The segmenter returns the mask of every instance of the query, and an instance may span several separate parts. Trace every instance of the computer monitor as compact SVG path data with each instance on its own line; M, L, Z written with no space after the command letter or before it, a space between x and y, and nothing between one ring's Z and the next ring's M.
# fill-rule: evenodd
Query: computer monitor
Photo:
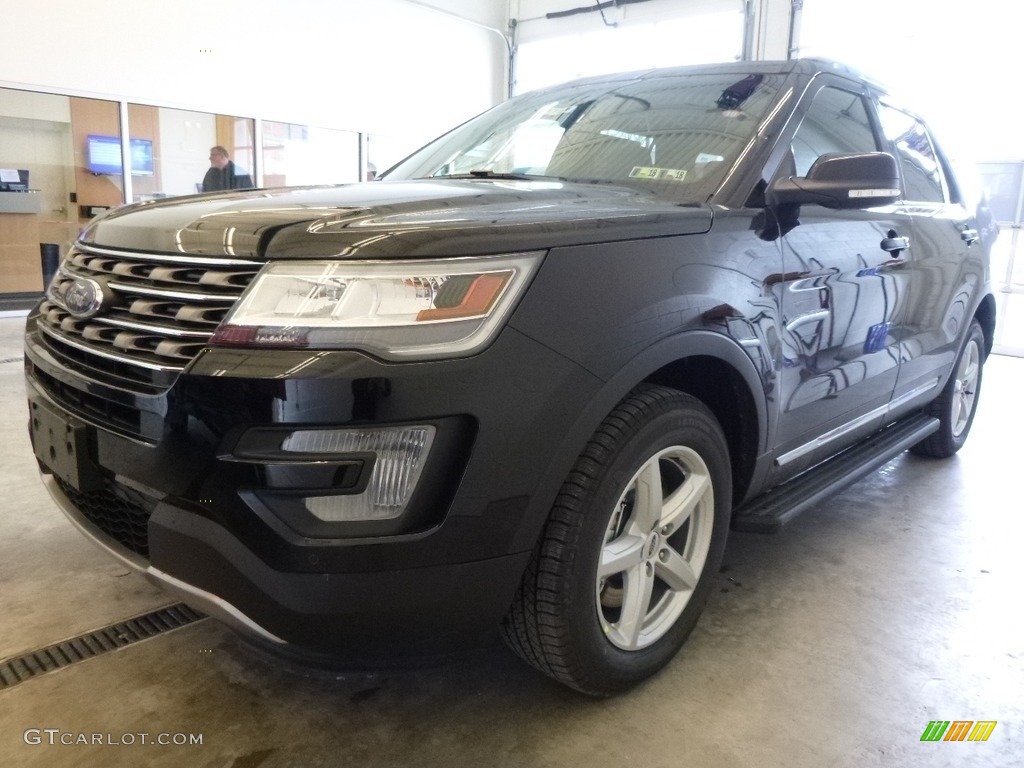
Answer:
M114 175L122 173L122 163L120 139L116 136L90 135L87 138L87 148L86 157L88 170L95 175L103 174Z
M154 175L153 145L152 140L131 138L130 143L131 165L133 175L143 175L150 176Z
M90 172L97 175L120 175L123 169L120 138L115 136L89 135L87 139L87 167ZM154 175L153 142L148 139L132 138L129 143L132 175Z

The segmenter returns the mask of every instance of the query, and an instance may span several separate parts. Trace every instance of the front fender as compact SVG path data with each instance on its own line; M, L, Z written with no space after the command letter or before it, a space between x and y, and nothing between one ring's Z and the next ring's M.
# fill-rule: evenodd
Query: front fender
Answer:
M636 355L592 395L560 442L544 475L539 480L523 516L520 528L515 538L513 551L531 549L538 538L559 490L573 465L602 421L631 390L667 367L682 360L700 357L713 359L731 368L741 379L749 391L756 411L757 437L757 468L754 473L754 483L762 474L768 436L770 432L768 398L765 386L753 362L740 344L723 334L705 330L691 330L659 341Z

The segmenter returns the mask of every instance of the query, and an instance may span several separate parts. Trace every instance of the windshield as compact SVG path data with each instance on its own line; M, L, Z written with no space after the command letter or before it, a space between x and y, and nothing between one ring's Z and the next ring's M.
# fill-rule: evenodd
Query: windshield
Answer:
M777 88L772 76L732 74L661 74L642 79L579 83L526 94L508 101L466 123L410 156L389 171L386 179L457 177L545 177L577 182L630 184L688 199L705 199L716 189L751 138L774 99Z

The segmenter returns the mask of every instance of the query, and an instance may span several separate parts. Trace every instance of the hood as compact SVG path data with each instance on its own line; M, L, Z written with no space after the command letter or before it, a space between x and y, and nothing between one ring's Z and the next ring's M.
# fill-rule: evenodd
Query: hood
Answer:
M712 211L706 206L672 201L635 188L613 185L483 179L463 180L441 179L351 184L342 186L255 190L145 202L118 208L89 224L80 240L98 246L147 252L268 259L335 257L369 259L475 255L704 232L711 227Z

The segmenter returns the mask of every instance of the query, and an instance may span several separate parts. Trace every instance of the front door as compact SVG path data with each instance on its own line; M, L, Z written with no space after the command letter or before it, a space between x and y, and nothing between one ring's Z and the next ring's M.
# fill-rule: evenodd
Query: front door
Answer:
M782 239L784 278L773 287L782 310L781 328L783 356L779 387L778 452L775 479L782 480L814 464L879 426L894 391L900 366L899 345L906 314L907 284L904 259L912 236L909 218L900 205L865 210L839 211L808 204L793 214ZM818 156L831 152L871 152L880 149L864 95L826 84L804 97L811 100L791 143L791 175L804 176Z

